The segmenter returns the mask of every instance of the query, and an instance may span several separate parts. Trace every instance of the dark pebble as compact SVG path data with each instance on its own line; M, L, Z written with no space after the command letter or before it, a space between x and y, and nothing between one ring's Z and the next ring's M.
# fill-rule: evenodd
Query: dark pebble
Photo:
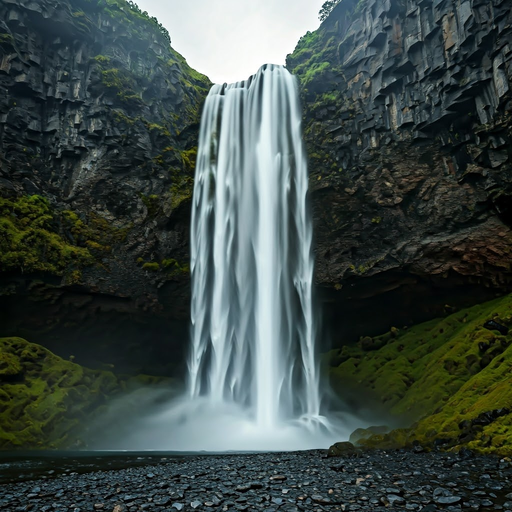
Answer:
M445 505L457 503L461 501L461 497L457 496L443 496L436 498L435 501L440 504L445 504Z
M424 453L375 451L361 454L359 458L344 460L342 465L334 465L318 450L304 452L209 456L194 456L177 459L156 460L150 464L78 474L74 472L58 473L44 479L0 484L0 510L12 512L165 512L195 510L199 512L250 511L324 511L369 512L387 508L424 512L472 510L512 510L512 473L508 464L496 458L475 455L464 461L460 455L436 452Z

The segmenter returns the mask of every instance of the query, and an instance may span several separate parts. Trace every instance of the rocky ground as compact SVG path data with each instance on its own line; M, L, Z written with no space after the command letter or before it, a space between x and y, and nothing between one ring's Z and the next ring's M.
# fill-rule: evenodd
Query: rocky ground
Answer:
M373 451L351 459L326 458L324 450L294 453L207 456L161 459L154 465L138 467L129 464L123 469L91 472L86 474L70 472L63 474L53 471L40 475L41 479L0 485L0 510L14 511L67 511L82 512L95 510L113 512L203 510L258 510L273 511L312 510L349 510L370 511L388 508L429 512L439 510L512 510L512 465L510 461L493 457L475 457L470 454L424 453Z

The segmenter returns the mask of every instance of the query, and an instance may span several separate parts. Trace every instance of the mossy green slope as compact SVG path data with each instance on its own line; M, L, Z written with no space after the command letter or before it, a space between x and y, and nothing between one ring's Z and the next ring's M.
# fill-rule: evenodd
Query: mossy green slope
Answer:
M0 338L0 449L29 448L51 448L80 446L80 441L75 435L81 422L90 419L90 414L107 401L107 396L111 396L121 389L118 379L110 372L88 370L70 361L64 360L39 345L32 344L20 338Z
M369 444L395 446L411 443L415 439L427 444L443 438L447 447L453 448L464 444L483 452L496 452L512 456L512 413L505 414L507 409L512 410L512 333L505 335L483 328L484 323L492 319L505 326L512 326L512 294L505 297L454 313L443 319L438 319L399 331L395 329L390 333L373 339L366 338L356 347L345 347L340 351L332 351L329 355L331 363L330 376L334 388L341 394L347 389L355 388L368 393L379 400L393 416L409 423L416 422L411 429L396 431L391 435L371 437ZM483 413L504 408L504 415L485 425L467 427ZM459 425L466 425L466 431Z

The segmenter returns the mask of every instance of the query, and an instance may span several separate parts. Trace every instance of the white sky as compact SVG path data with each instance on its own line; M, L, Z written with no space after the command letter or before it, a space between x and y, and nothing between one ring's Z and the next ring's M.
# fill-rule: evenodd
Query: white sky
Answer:
M319 26L318 12L325 0L134 0L141 9L156 17L169 30L173 48L183 55L191 67L208 76L215 83L232 82L245 79L256 72L260 66L266 63L284 64L286 55L292 52L299 38L309 30L313 31Z

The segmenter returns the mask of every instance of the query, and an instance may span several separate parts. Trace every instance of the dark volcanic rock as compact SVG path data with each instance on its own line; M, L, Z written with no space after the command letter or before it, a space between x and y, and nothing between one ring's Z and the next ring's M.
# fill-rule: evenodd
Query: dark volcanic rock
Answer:
M317 280L324 290L324 300L330 304L333 323L342 308L346 321L339 325L339 336L347 338L386 331L392 325L405 325L442 314L446 305L463 306L512 290L509 256L512 245L512 161L510 156L512 100L512 13L508 0L486 3L475 0L434 2L391 0L345 0L340 2L317 31L302 38L293 54L288 56L287 67L299 76L304 100L306 137L310 155L311 179L317 243Z
M81 313L75 314L85 300L96 304L89 312L119 311L143 322L145 311L165 311L166 315L185 322L188 318L189 286L189 211L201 105L210 84L207 78L192 70L181 56L170 47L169 37L157 22L124 1L74 0L8 0L0 3L0 198L37 194L49 199L55 213L52 229L69 243L89 250L97 262L73 273L71 269L58 277L40 276L53 290L65 287L54 302L45 302L45 307L56 306L51 320L79 324ZM19 313L30 299L34 278L25 271L22 263L0 267L0 306L5 317L0 320L5 333L19 333L20 325L37 333L39 323L48 318L48 310L28 315ZM76 234L84 225L86 230L103 233L103 242ZM60 212L70 211L74 224L68 230ZM36 342L48 341L37 334L30 338ZM54 336L63 339L62 330L57 329ZM99 319L98 324L108 324L107 320ZM176 331L168 325L167 332Z
M512 289L510 265L512 211L511 144L511 15L509 1L342 0L316 33L306 35L288 59L288 67L300 77L305 106L305 136L309 148L313 207L317 244L317 279L330 325L337 328L337 344L441 315L449 308L479 303ZM5 334L23 334L60 352L59 346L71 344L65 329L87 322L73 350L88 341L110 344L114 325L124 323L128 338L117 336L115 353L128 344L138 355L148 339L172 338L177 347L186 336L190 292L188 275L190 202L200 106L210 83L175 53L158 24L121 0L105 2L97 0L11 0L0 3L0 198L34 193L49 198L57 213L69 209L83 225L106 231L106 243L98 248L97 241L77 236L56 213L52 227L64 240L90 250L96 262L69 276L28 276L22 266L1 268L0 307ZM39 277L48 293L33 295L35 277ZM147 328L150 315L161 314L156 331ZM170 356L156 349L160 361Z
M204 456L181 459L169 459L151 468L137 467L85 474L57 475L42 480L0 485L0 508L7 510L22 510L26 507L44 510L60 509L65 510L107 510L117 512L129 510L147 510L167 512L171 510L351 510L371 511L387 507L400 510L486 510L509 509L507 490L512 484L510 471L499 467L499 459L480 457L462 463L454 454L423 454L374 452L357 459L345 460L342 472L317 451L300 453ZM286 476L286 488L276 484L272 489L257 487L240 489L227 484L242 481L266 481L275 472ZM502 483L500 491L489 486L494 480ZM149 469L156 477L148 481L146 476Z
M330 447L327 452L327 457L342 457L344 458L359 457L361 454L360 450L356 448L352 442L337 442Z

